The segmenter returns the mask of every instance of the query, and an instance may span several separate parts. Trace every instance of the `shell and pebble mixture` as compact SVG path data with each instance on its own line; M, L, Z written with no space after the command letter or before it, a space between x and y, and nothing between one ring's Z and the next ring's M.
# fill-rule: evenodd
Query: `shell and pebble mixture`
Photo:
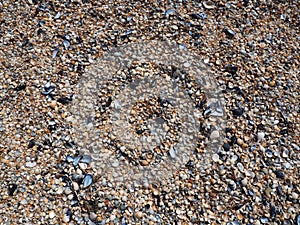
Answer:
M300 7L298 0L282 1L190 1L186 0L170 1L93 1L89 0L53 1L24 0L14 1L2 0L0 6L0 224L229 224L293 224L300 225L300 76L299 72L300 26ZM208 167L202 168L201 156L205 149L201 144L191 153L190 160L168 180L142 185L125 184L116 186L101 177L88 154L83 154L78 150L70 119L70 105L78 91L77 86L87 67L112 48L136 42L149 40L174 41L181 47L199 54L211 69L218 84L222 88L225 100L226 128L222 147L213 157ZM148 103L139 101L134 108L139 113L139 105ZM136 157L133 153L126 153L132 160ZM155 108L159 113L163 107L159 105ZM163 104L166 109L172 111L168 104ZM139 131L138 121L133 121ZM145 68L141 64L138 69Z

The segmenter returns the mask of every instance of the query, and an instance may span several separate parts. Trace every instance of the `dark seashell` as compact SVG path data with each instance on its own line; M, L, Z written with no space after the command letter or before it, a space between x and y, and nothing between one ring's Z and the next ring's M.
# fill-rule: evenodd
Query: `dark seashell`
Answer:
M260 218L260 222L263 224L270 222L269 221L269 219L265 217L261 217L263 218Z
M236 136L232 136L230 140L230 143L229 143L231 146L237 143L237 137Z
M241 223L240 222L236 220L236 221L227 222L226 225L241 225Z
M75 157L73 161L73 166L77 166L82 157L80 154L79 156Z
M193 19L200 19L200 16L196 13L192 13L191 15L190 13L190 17Z
M59 48L57 48L53 51L52 58L54 59L57 55L59 51Z
M202 19L206 19L207 17L208 16L204 13L203 12L199 13L200 18Z
M236 108L236 109L231 110L234 116L241 116L243 114L244 110L245 109L240 108Z
M73 174L72 176L72 180L76 181L78 183L82 183L84 176L85 175L77 174Z
M61 12L57 12L57 13L54 18L55 19L59 19L61 15Z
M296 225L300 225L300 215L299 213L296 217L295 221L296 223Z
M283 128L282 131L281 129L279 133L282 135L288 134L288 129L287 128Z
M275 173L276 177L281 179L285 179L285 173L283 171L277 170L273 173Z
M177 14L177 11L173 9L169 9L165 11L165 15L176 14Z
M68 34L66 34L65 37L66 40L70 40L70 35Z
M238 204L233 207L234 210L238 210L242 208L244 205L245 204Z
M133 17L131 16L129 16L126 18L127 22L130 22L131 21Z
M277 212L276 208L273 206L271 206L270 209L270 217L273 218L276 216Z
M45 25L45 21L40 21L39 24L41 26Z
M11 184L10 186L9 184L8 190L8 194L9 196L13 196L13 195L17 188L17 185L15 184Z
M16 91L20 91L25 90L27 85L25 84L27 83L23 83L21 84L14 89Z
M232 74L236 74L236 73L238 69L238 67L234 65L230 64L226 65L224 69L225 69L225 71Z
M125 32L126 33L121 34L121 38L125 38L129 35L133 33L133 30L131 29Z
M52 145L51 141L49 139L45 139L43 143L43 144L48 146L51 147Z
M193 167L194 164L192 160L190 160L186 163L186 167Z
M44 30L40 29L37 30L37 35L44 34L46 32Z
M65 39L64 41L63 39L63 44L66 50L67 49L70 47L70 42L69 41Z
M79 206L79 202L76 200L71 200L70 203L71 207L78 207Z
M273 156L273 152L269 149L266 149L265 153L267 157L271 158Z
M252 190L248 190L248 194L251 196L254 196L255 192L251 189Z
M83 155L81 159L80 158L80 162L88 164L90 164L92 160L91 156L87 155Z
M204 13L194 13L190 14L190 17L193 19L206 19L207 17L208 16Z
M65 105L71 102L72 100L72 98L67 97L63 96L59 98L58 97L57 102L58 102Z
M52 86L50 80L49 83L48 81L42 89L42 94L44 95L48 95L52 92L53 92L55 88Z
M74 158L71 156L67 156L66 159L67 162L69 163L73 162Z
M83 182L83 188L86 188L92 184L93 180L92 175L88 174L84 177Z
M232 30L228 29L224 29L224 33L228 36L226 37L233 38L234 37L236 33Z
M32 139L33 140L30 140L28 144L28 148L30 148L34 147L35 143L36 142Z
M67 141L64 143L65 148L68 148L69 149L73 147L73 144Z
M205 9L214 9L215 7L214 2L212 1L203 1L202 3Z

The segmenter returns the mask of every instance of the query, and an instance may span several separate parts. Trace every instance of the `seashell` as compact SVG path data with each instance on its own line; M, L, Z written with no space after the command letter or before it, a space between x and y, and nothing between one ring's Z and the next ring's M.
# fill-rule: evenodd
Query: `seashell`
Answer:
M51 82L49 80L44 86L42 89L42 94L44 95L48 95L52 92L53 92L55 88L53 87L55 86L51 86Z
M234 37L236 33L232 30L228 29L224 29L224 33L230 38Z
M54 59L57 55L59 51L59 48L57 48L53 51L52 58Z
M202 3L205 9L214 9L215 7L214 3L211 1L203 1Z
M69 163L73 162L74 158L71 156L67 156L66 159L67 162Z
M79 156L75 157L73 161L73 166L77 166L82 157L80 154Z
M296 225L300 225L300 215L299 213L296 217Z
M83 155L81 159L80 158L80 162L88 164L90 164L92 160L91 156L87 155Z
M92 175L88 174L84 177L83 182L83 188L86 188L92 184L93 180Z
M230 221L232 222L227 222L226 225L240 225L242 224L238 221Z
M172 146L169 151L169 153L171 157L171 158L175 158L176 157L176 153L174 148Z
M165 11L165 15L176 14L177 14L177 11L173 9L169 9Z
M59 19L61 15L61 12L57 12L57 13L54 18L55 19Z
M63 44L66 50L67 49L70 47L70 42L69 41L65 39L63 42Z

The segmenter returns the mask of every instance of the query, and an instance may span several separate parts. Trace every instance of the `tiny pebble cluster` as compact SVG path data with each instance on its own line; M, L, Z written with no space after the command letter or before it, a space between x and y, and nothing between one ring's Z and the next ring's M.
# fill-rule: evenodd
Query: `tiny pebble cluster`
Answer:
M27 0L1 0L0 6L0 224L87 224L91 225L114 224L197 224L255 225L266 224L300 225L300 29L300 11L299 0L269 0L195 1L190 0L134 1L55 0L51 1ZM201 158L206 149L203 145L191 152L190 160L169 179L143 185L125 183L116 186L101 176L94 165L91 156L80 151L75 140L70 107L78 91L78 83L89 66L111 49L131 43L150 41L175 41L180 49L187 49L199 55L209 67L224 95L225 101L226 128L222 147L213 156L209 165L204 166Z

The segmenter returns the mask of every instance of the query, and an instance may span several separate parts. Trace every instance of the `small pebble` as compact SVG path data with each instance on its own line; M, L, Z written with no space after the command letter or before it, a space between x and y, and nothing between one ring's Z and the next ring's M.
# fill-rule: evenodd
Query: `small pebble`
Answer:
M49 218L52 219L56 216L55 212L53 211L52 210L49 214Z
M241 108L237 108L232 110L233 115L238 117L242 115L244 111L245 110Z
M266 133L260 132L258 132L257 137L258 142L259 142L264 138L265 134Z

